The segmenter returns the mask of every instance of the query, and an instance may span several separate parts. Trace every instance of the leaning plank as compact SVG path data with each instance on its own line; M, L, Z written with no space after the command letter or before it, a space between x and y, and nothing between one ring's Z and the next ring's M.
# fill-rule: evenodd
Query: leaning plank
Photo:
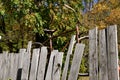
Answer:
M75 41L75 35L73 35L71 39L70 43L67 54L65 63L62 75L62 80L66 80L67 76L67 74L69 63L70 55L72 54L73 48Z
M77 43L76 45L75 52L73 57L72 66L71 64L70 74L68 78L68 80L77 80L78 75L81 62L84 50L85 45L83 44L81 44Z
M24 54L23 60L23 64L22 73L21 80L28 80L29 70L30 66L30 62L31 52L32 41L28 42L27 52Z
M101 30L99 32L99 80L108 80L108 76L107 63L107 57L106 44L106 38L105 29Z
M118 52L117 39L117 26L115 25L111 26L110 25L107 29L107 39L108 43L107 41L108 55L108 75L109 79L107 80L119 80L118 64Z
M36 80L37 74L38 61L40 52L40 49L33 49L32 59L30 72L30 76L29 80Z
M55 56L54 66L53 73L53 80L60 80L60 77L62 64L63 52L58 52Z
M90 30L89 33L89 72L90 80L98 80L98 49L97 51L98 47L97 44L98 46L97 40L97 36L98 32L97 28Z
M47 52L47 47L42 47L41 50L39 62L38 71L37 80L44 80L45 70L47 60L47 56L48 50Z
M58 50L53 50L51 54L48 66L46 76L45 80L53 80L53 68L54 64L55 54L59 53L58 52Z

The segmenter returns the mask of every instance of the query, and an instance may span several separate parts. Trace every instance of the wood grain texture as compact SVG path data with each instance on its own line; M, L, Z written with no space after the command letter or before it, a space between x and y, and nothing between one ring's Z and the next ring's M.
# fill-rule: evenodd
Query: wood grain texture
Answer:
M70 44L68 50L66 58L65 63L63 70L62 76L62 80L66 80L68 71L69 62L70 56L72 53L75 42L75 36L74 34L71 38Z
M97 43L98 35L98 29L96 28L89 31L89 72L90 80L98 80L98 41Z
M24 80L28 80L29 72L30 64L31 50L32 45L32 41L28 42L27 52L24 54L23 60L22 73L21 79Z
M53 80L53 72L54 62L55 56L58 52L58 50L53 50L51 53L50 59L49 62L47 69L46 77L45 80Z
M107 46L108 50L107 48L108 52L108 75L109 79L107 80L119 80L119 76L118 65L118 51L117 38L117 27L118 26L115 25L107 27Z
M107 51L106 46L107 48L106 43L106 38L105 29L101 30L99 32L99 80L108 80L108 75L107 62Z
M69 80L77 80L80 66L83 54L85 45L83 44L81 44L77 43L76 45L74 54L72 63L69 76L68 79Z
M38 63L40 51L40 49L33 49L32 59L31 63L30 76L29 80L36 80L37 76L37 73Z
M64 52L58 52L55 56L54 66L53 71L53 80L60 80L61 71L62 65L63 53Z
M41 50L40 54L39 61L38 71L37 80L44 80L45 72L46 65L47 61L47 53L48 55L47 47L42 47Z

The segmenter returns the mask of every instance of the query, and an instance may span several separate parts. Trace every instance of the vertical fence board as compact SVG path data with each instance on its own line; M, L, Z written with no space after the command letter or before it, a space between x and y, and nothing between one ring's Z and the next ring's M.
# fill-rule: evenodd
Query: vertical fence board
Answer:
M10 70L10 61L9 57L8 52L3 52L3 65L2 63L3 71L3 79L1 80L7 80L9 76Z
M44 80L45 73L45 69L47 60L47 53L48 55L47 47L42 47L41 50L39 62L38 71L37 80Z
M89 72L90 80L98 80L98 49L97 51L98 47L97 44L98 46L97 40L97 36L98 32L97 28L90 30L89 33Z
M18 54L18 68L22 68L23 66L23 58L26 51L26 49L20 49L19 53Z
M105 28L104 30L100 30L99 33L99 80L108 80L108 76L107 63L107 57L106 44L106 39Z
M23 59L24 61L24 55L26 51L26 49L20 49L19 53L15 55L17 55L16 58L18 55L18 60L17 73L17 78L15 79L20 80L21 80L22 73L23 61L24 63Z
M11 53L9 54L10 60L10 72L9 79L16 80L17 75L17 71L18 67L17 69L18 65L18 56L17 55L19 54Z
M32 59L30 72L30 76L29 80L36 80L37 74L38 61L39 59L40 49L33 49Z
M19 57L18 53L15 53L14 56L14 65L13 63L14 69L13 67L14 71L14 79L12 80L16 80L17 78L18 66ZM15 65L17 66L14 66Z
M65 63L62 75L62 80L66 80L67 76L67 74L69 63L70 55L72 54L73 48L75 41L75 35L73 35L71 39L70 43L67 54Z
M81 62L82 58L82 57L84 50L85 45L83 44L81 44L77 43L76 46L74 54L72 63L70 71L70 76L69 74L68 80L77 80L78 75Z
M108 73L109 79L107 80L119 80L118 64L118 52L117 39L117 26L115 25L111 26L110 25L107 29L107 39L108 43L107 41L108 55Z
M14 78L14 72L15 74L14 69L13 67L17 65L14 64L14 53L9 53L9 58L10 62L9 69L10 67L9 71L10 70L9 78L7 79L11 79L16 80L12 78Z
M53 72L54 60L55 56L58 52L58 50L53 50L50 57L49 63L47 69L46 77L45 80L53 80Z
M60 80L60 77L62 64L63 52L58 52L55 56L54 66L53 73L53 80Z
M3 72L2 61L3 63L3 54L0 54L0 80L2 80Z
M28 42L27 52L25 53L23 59L23 63L22 74L21 79L24 80L28 80L29 72L30 63L31 51L32 41Z

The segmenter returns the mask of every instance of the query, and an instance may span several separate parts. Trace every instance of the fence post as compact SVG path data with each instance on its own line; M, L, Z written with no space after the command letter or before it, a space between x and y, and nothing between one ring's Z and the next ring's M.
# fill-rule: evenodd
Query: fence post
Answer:
M96 28L89 31L89 74L90 80L98 80L98 46L96 45L98 45L97 41L98 37L97 38L98 34L98 29Z

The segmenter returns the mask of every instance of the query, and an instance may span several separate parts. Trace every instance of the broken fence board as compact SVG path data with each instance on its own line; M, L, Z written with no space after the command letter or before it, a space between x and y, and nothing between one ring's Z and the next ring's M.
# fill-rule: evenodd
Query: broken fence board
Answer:
M72 63L69 76L68 79L69 80L77 80L78 75L81 62L84 50L85 45L83 44L81 44L77 43L76 46L74 54Z

